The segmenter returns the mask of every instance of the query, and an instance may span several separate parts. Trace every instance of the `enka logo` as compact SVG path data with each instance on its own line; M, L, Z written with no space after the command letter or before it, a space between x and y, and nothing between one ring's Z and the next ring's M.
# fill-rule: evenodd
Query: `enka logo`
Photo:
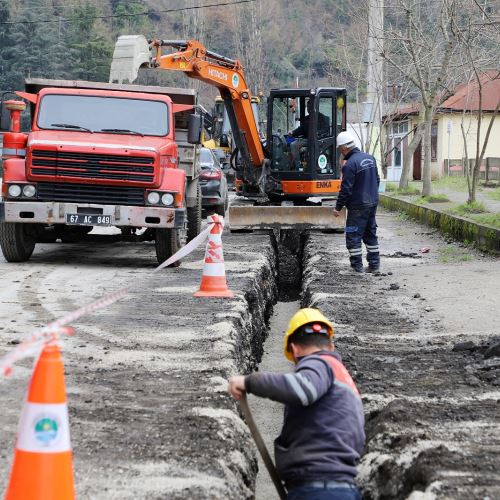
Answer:
M316 187L321 189L322 188L331 188L332 184L331 185L331 181L319 181L317 182L316 183Z
M227 81L228 79L228 78L227 74L221 71L211 68L209 68L208 71L209 75L213 77L219 78L219 79Z

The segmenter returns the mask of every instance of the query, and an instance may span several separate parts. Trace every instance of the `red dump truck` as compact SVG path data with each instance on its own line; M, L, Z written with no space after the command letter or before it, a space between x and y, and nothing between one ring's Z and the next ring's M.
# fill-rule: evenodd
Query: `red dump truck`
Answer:
M9 263L29 260L37 243L60 240L73 242L91 237L88 233L96 226L114 226L120 228L124 239L155 241L157 260L162 262L178 250L185 238L191 239L199 233L201 221L201 196L198 180L198 145L201 139L202 118L196 113L196 91L189 89L168 88L91 82L31 79L26 81L26 92L16 92L24 101L10 99L1 103L1 127L4 131L2 200L0 204L0 245L4 256ZM31 132L20 132L19 117L26 100L31 112Z

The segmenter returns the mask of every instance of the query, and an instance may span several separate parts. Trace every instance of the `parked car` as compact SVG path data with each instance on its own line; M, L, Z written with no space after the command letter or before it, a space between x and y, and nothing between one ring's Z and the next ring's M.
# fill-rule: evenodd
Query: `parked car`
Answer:
M221 167L220 162L216 155L208 148L200 148L200 165L201 169L199 177L199 182L201 186L202 198L202 208L214 211L223 217L228 207L228 192L227 181Z

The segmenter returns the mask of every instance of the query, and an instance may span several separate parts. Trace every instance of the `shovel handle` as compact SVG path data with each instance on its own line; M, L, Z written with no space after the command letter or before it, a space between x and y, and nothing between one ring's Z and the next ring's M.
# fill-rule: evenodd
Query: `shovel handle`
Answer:
M250 430L259 452L274 484L278 494L281 500L285 500L287 495L286 491L267 449L265 444L257 427L254 420L245 394L244 393L240 401L240 407L246 422Z

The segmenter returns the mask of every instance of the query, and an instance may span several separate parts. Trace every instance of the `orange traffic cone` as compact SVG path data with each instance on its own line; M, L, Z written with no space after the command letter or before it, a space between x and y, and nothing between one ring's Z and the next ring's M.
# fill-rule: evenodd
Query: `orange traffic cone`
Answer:
M209 234L207 244L202 277L199 291L194 294L195 297L225 297L230 298L235 296L228 288L226 278L221 236L223 225L223 218L216 215L208 216L208 222L214 224Z
M64 379L64 369L59 347L54 345L44 347L36 366L29 385L27 400L20 419L14 460L5 500L70 500L75 498L67 403Z

